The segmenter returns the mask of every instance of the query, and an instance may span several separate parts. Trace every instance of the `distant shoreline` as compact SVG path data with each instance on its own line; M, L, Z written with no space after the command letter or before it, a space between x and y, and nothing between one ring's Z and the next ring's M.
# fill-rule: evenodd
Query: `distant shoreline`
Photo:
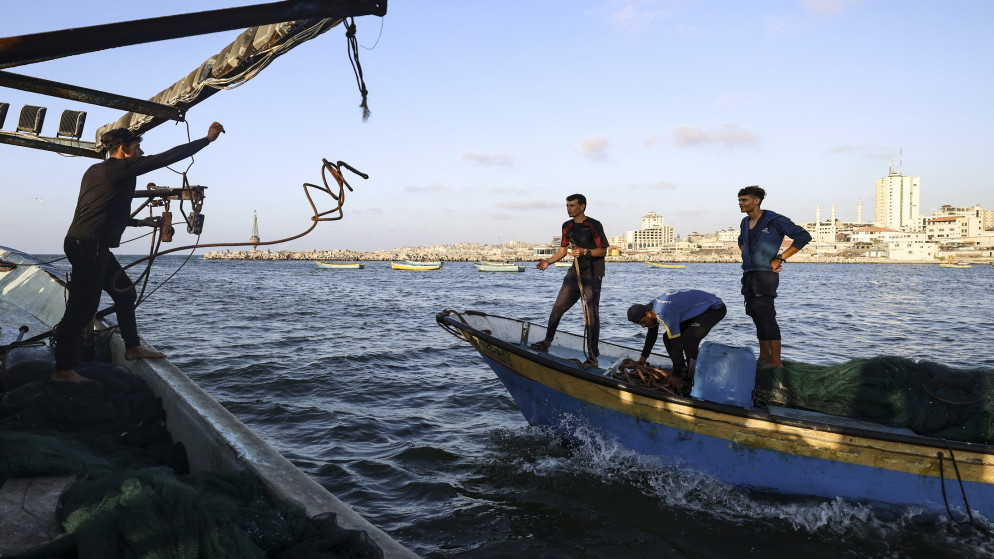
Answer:
M231 251L227 252L211 251L202 256L204 260L277 261L301 261L312 260L344 262L436 261L455 262L476 262L487 259L478 255L441 254L437 252L425 253L400 249L393 251L378 251L374 252L342 250L326 251ZM640 254L621 256L607 256L605 261L615 263L643 263L654 262L680 264L713 263L742 264L738 254L685 255L678 257L654 257L650 255ZM798 253L792 257L789 264L804 263L827 264L882 264L937 265L943 263L946 259L936 259L924 261L900 261L881 258L834 256L811 256ZM974 265L988 265L994 263L994 258L964 257L956 259ZM520 262L537 262L539 258L531 255L527 257L508 255L507 261Z

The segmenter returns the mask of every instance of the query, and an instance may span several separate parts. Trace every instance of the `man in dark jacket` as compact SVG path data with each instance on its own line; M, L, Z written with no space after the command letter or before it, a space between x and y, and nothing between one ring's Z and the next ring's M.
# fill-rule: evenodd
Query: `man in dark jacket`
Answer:
M738 192L738 202L740 211L748 215L741 222L738 244L741 251L743 263L742 292L744 296L746 313L755 321L760 348L759 359L762 363L761 367L782 367L781 354L781 333L777 322L774 301L779 283L779 275L786 260L804 247L812 239L809 233L786 217L769 210L763 210L760 206L765 197L765 190L758 186L747 186ZM780 254L780 250L785 236L792 240L792 244Z
M107 151L109 158L90 167L83 176L75 213L64 242L64 250L72 267L65 314L57 327L54 340L56 364L52 379L58 381L73 381L86 380L72 369L77 362L81 333L90 323L98 307L102 291L106 291L114 302L119 328L126 347L125 358L131 360L141 358L161 358L165 355L140 346L135 315L136 289L110 250L118 246L126 226L158 226L158 218L148 217L138 221L131 218L131 206L138 176L169 165L191 156L218 138L224 130L221 124L213 122L204 138L176 147L157 155L145 156L140 146L142 138L126 128L113 129L103 134L99 140Z

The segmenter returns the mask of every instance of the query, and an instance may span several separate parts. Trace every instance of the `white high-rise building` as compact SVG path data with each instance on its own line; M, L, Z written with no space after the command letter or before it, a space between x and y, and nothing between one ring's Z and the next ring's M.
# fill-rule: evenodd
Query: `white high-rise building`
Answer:
M657 252L664 247L675 244L675 231L673 227L664 224L664 216L656 214L653 210L641 218L641 226L639 230L626 232L622 246L627 251L638 251Z
M641 220L641 225L640 229L650 229L664 226L664 216L656 214L654 211L649 211Z
M912 177L906 176L895 170L892 162L889 175L876 181L876 205L875 224L879 227L908 232L922 230L923 220L920 210L920 177Z

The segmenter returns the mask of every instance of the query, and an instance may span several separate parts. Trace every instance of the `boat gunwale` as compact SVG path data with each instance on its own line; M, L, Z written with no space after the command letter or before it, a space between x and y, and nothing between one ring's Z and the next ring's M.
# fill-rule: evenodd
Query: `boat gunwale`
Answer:
M589 372L523 348L518 345L484 332L460 321L455 316L436 313L436 321L454 327L523 358L575 378L655 400L748 419L753 419L800 429L888 442L941 449L950 449L994 457L994 445L930 437L923 435L910 435L849 425L844 425L811 419L803 419L678 395L636 386L614 378ZM499 319L522 324L542 327L530 322L467 309L464 314ZM630 348L607 342L600 344L631 351ZM956 461L964 461L959 456Z

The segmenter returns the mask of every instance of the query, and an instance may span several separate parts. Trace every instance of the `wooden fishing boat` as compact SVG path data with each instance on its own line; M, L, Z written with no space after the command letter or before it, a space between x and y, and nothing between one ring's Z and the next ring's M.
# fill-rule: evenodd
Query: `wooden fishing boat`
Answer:
M358 262L340 263L320 261L315 260L314 262L321 268L336 269L364 269L364 265Z
M633 449L656 457L664 462L697 469L728 484L768 492L922 507L939 512L949 508L994 519L994 445L950 441L916 434L909 430L816 412L773 407L752 407L750 388L748 402L736 404L713 391L706 399L679 395L637 386L610 376L625 359L638 359L640 350L602 342L600 360L605 369L581 369L583 336L558 332L548 353L528 349L529 342L544 339L545 326L476 312L445 311L436 315L437 324L472 345L499 377L530 424L549 427L568 437L588 427ZM670 362L665 357L653 355L654 362ZM704 363L698 362L698 375Z
M656 268L671 268L676 269L685 268L686 266L682 264L672 264L652 262L648 262L649 267Z
M429 271L441 269L442 265L441 263L423 265L419 263L409 263L391 262L391 269L395 270L410 271Z
M478 271L483 272L525 272L525 266L509 262L479 262L474 264Z
M573 261L571 259L569 260L564 260L566 259L555 262L554 266L557 267L570 267L573 265Z
M416 556L359 515L286 459L270 445L242 423L166 359L128 361L124 359L124 343L117 333L110 340L111 360L141 378L161 401L166 414L166 427L173 440L184 445L191 471L247 471L261 483L274 502L302 505L310 518L333 512L341 528L362 530L390 557L412 557ZM21 252L0 246L0 343L2 347L12 342L11 335L25 325L31 335L49 330L61 319L65 306L65 286L58 271ZM113 328L115 324L107 317L97 323L99 329ZM54 509L46 512L54 517Z
M413 261L407 260L409 261L405 261L406 264L414 266L436 266L441 267L444 263L440 261Z

